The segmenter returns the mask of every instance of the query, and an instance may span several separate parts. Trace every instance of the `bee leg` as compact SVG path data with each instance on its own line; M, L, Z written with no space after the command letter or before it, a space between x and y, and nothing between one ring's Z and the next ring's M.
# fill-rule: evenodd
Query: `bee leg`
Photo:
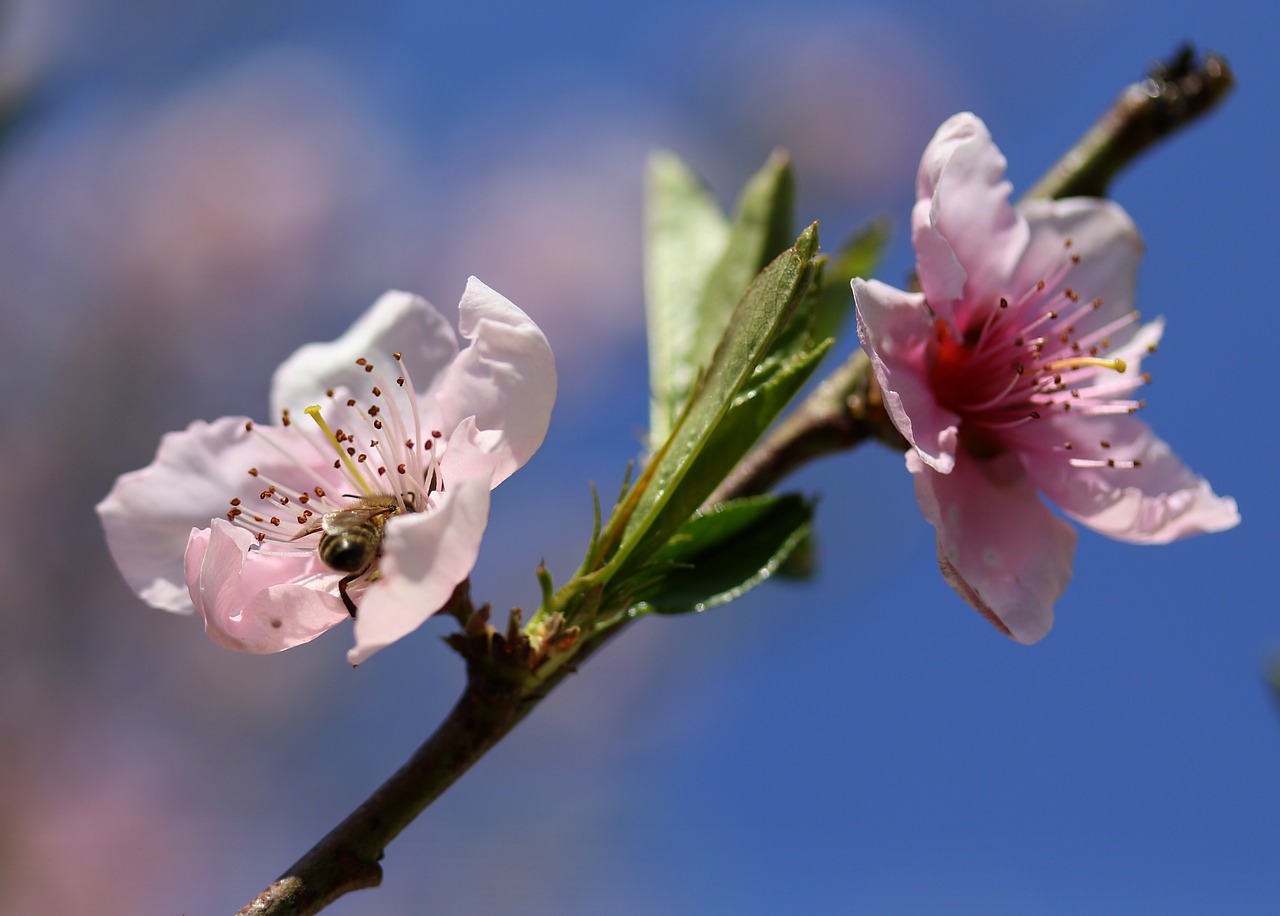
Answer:
M363 572L350 575L343 578L339 581L338 588L340 596L350 615L354 619L357 615L357 607L347 592L347 586L350 582L359 577Z

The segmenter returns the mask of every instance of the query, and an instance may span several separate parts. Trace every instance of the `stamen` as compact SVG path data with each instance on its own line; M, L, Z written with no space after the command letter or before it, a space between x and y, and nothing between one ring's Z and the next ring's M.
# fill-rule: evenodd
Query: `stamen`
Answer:
M307 406L304 412L308 414L319 427L347 469L351 478L363 491L365 495L373 495L375 491L370 487L356 465L351 461L351 457L342 448L337 438L321 414L321 409L319 405Z

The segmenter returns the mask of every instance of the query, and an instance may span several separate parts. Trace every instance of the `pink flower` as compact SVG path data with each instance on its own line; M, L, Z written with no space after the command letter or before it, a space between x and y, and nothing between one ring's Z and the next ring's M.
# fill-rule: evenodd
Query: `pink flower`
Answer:
M1139 370L1142 357L1154 350L1164 328L1160 320L1140 326L1133 302L1142 241L1124 209L1105 199L1034 200L1011 207L1004 160L981 120L968 113L949 118L929 144L920 164L911 228L922 292L905 292L876 281L853 280L859 335L872 363L893 422L913 447L906 457L923 514L936 529L939 566L953 588L1002 632L1023 643L1036 642L1052 627L1054 603L1070 579L1076 532L1041 501L1037 490L1077 522L1115 539L1148 545L1232 527L1240 520L1234 500L1218 496L1133 414L1144 405L1135 393L1150 378Z
M522 310L472 277L460 302L460 331L471 345L460 351L452 327L427 301L404 292L387 292L338 341L305 345L276 369L270 405L279 425L260 425L240 416L198 423L164 437L152 465L121 477L98 509L112 554L129 584L149 604L168 611L201 613L209 637L228 648L267 654L304 643L355 614L354 665L416 628L443 606L474 565L487 521L490 490L527 461L544 439L556 390L555 363L544 335Z

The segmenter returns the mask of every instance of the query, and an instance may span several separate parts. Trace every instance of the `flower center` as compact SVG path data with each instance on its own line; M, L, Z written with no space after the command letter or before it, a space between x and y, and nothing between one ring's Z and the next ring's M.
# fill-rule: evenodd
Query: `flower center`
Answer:
M421 410L400 353L394 353L398 375L390 385L366 358L355 361L374 383L362 397L343 391L327 390L328 403L304 408L313 425L295 425L286 409L277 428L260 429L246 422L245 435L257 435L281 458L270 469L255 467L247 470L260 488L255 497L231 498L227 520L254 533L259 550L277 555L316 555L329 569L347 574L340 585L343 599L354 614L354 606L346 594L347 583L375 576L385 525L397 515L430 510L445 486L439 463L446 443L439 429L423 435Z
M1048 277L990 307L972 309L967 324L958 329L940 318L935 321L935 335L930 344L928 380L937 403L961 417L960 442L978 458L992 457L1008 449L1041 451L1047 447L1077 466L1137 467L1141 462L1111 454L1112 443L1101 438L1092 443L1074 441L1043 426L1061 427L1055 418L1128 414L1145 405L1130 396L1151 377L1132 371L1124 359L1109 354L1115 336L1128 331L1140 318L1135 310L1116 317L1107 314L1101 299L1086 300L1066 283L1081 259L1067 239L1064 258Z

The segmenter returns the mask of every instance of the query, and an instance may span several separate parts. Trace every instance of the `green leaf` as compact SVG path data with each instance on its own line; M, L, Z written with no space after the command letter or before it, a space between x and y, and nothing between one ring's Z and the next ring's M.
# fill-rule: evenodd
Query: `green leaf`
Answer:
M646 588L636 595L636 610L667 614L697 612L732 601L775 573L808 534L814 509L810 502L796 495L772 495L732 501L688 520L664 549L654 556L653 566L666 569Z
M816 362L817 352L768 370L759 379L752 379L777 337L805 295L814 270L811 261L818 247L816 223L801 234L794 247L776 258L752 283L729 319L707 369L671 435L638 483L637 503L629 509L615 561L632 572L667 541L689 519L786 402L774 396L769 383L775 379L779 395L790 389L788 382ZM721 429L732 410L729 424Z
M661 441L696 380L699 362L694 353L699 336L697 308L713 269L724 253L729 237L729 224L716 201L695 173L671 152L658 151L650 156L648 172L645 288L652 404L651 428L657 431L655 441Z
M738 200L732 223L726 223L710 194L693 172L672 154L664 153L651 158L650 171L646 288L652 401L651 405L650 444L664 442L697 384L699 373L707 367L729 320L751 280L790 242L794 184L787 156L776 152L748 182Z

